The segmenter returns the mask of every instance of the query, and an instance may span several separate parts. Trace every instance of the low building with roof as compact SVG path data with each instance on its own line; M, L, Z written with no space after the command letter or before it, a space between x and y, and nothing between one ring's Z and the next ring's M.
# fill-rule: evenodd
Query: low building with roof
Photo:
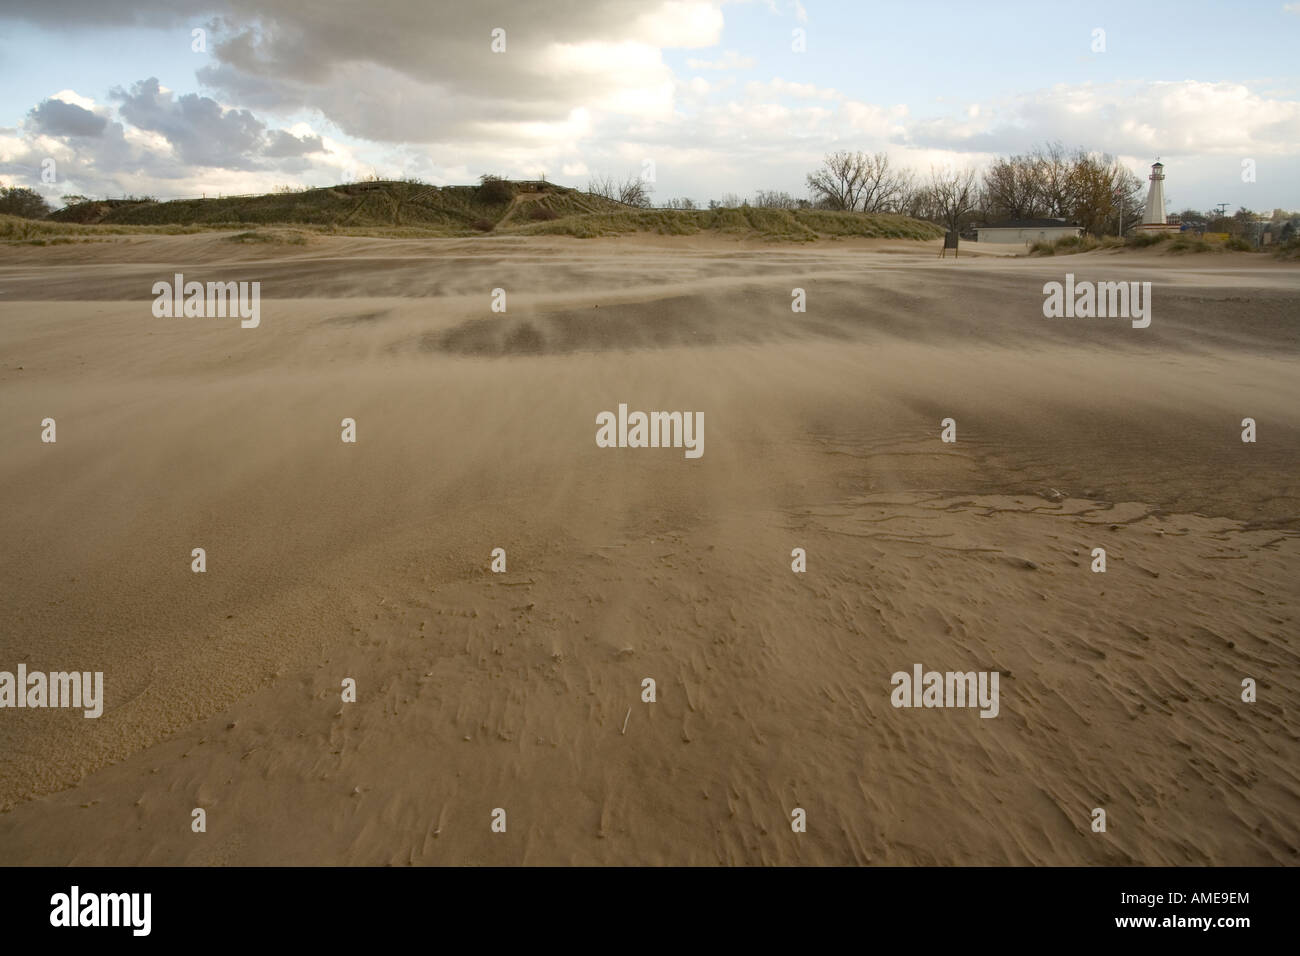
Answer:
M1083 235L1083 227L1058 218L1030 219L1010 220L976 227L977 241L981 243L1018 243L1025 244L1040 240L1051 241L1070 236L1077 237Z

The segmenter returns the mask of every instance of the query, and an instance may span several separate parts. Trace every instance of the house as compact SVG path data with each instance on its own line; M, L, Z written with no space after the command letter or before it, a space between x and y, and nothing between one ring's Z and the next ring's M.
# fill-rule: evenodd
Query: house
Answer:
M1052 241L1069 236L1077 237L1082 235L1084 227L1070 224L1065 219L1035 219L1011 220L977 227L977 241L983 243L1028 243L1040 240Z

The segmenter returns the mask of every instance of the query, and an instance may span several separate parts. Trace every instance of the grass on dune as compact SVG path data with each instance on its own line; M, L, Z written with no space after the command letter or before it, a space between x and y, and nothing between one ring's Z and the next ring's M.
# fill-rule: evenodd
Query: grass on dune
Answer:
M669 236L707 233L775 241L808 241L848 237L930 240L943 236L941 227L902 216L805 209L791 210L744 206L706 210L637 209L587 192L551 184L540 191L522 191L508 183L439 187L408 181L368 182L255 196L220 197L159 202L146 198L84 201L57 211L42 221L0 215L0 240L43 244L79 241L118 235L168 235L214 230L239 232L233 242L302 244L316 234L393 238L555 235L588 238L646 233Z
M74 241L78 239L91 239L97 237L119 235L169 235L199 232L201 228L176 225L141 226L89 225L48 220L35 220L0 214L0 240L38 242Z
M1122 240L1111 235L1100 239L1091 236L1065 237L1055 240L1039 240L1030 244L1029 255L1035 257L1072 254L1095 250L1144 249L1160 246L1172 254L1193 253L1222 253L1228 251L1252 252L1258 250L1248 241L1237 236L1227 240L1211 239L1188 233L1179 234L1141 232ZM1284 258L1279 247L1277 254Z
M942 237L943 230L935 225L901 216L810 210L794 210L740 207L709 210L680 210L632 209L610 213L592 213L569 216L547 222L529 223L503 230L517 235L565 235L583 238L648 233L663 235L694 235L709 232L740 237L752 237L775 241L814 241L827 238L856 237L928 240Z

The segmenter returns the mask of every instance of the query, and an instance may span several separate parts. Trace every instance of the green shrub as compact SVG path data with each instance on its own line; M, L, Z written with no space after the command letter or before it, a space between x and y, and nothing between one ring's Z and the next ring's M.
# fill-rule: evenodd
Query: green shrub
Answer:
M481 178L480 185L476 191L476 198L479 202L489 205L501 205L509 202L515 197L515 189L513 185L504 179L494 176L486 175Z
M1300 258L1300 235L1277 244L1273 249L1273 253L1276 258L1283 259L1289 259Z
M270 243L302 245L307 244L307 236L304 232L297 230L277 230L271 231L253 230L226 237L227 241L243 244L250 243Z
M51 211L50 206L40 194L27 187L0 187L0 213L28 219L44 219Z
M1170 236L1168 233L1158 232L1138 232L1129 238L1129 244L1136 248L1142 248L1150 246L1169 240Z
M1175 253L1191 252L1198 253L1210 252L1223 246L1213 245L1203 238L1184 235L1179 235L1169 243L1169 251Z
M1098 239L1090 235L1085 235L1079 236L1065 236L1055 240L1039 240L1032 242L1029 248L1029 256L1049 256L1059 254L1072 254L1090 251L1099 247L1112 248L1122 244L1116 237L1110 237L1110 241Z

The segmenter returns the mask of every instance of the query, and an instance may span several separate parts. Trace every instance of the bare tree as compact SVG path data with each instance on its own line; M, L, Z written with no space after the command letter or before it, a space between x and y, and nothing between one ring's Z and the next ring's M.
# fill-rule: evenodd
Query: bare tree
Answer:
M636 207L647 208L651 206L651 195L653 188L646 180L634 176L626 179L619 185L619 201Z
M592 177L588 184L588 192L594 195L637 207L645 208L650 207L653 188L648 182L634 174L619 182L608 176Z
M997 159L983 174L983 202L985 216L990 219L1029 219L1042 217L1045 213L1044 188L1045 162L1031 154Z
M780 191L758 190L752 203L753 206L761 208L793 209L798 207L799 201L788 193Z
M748 205L748 202L738 195L734 193L726 193L718 200L709 200L708 209L733 208L738 208L744 205Z
M592 176L589 180L587 190L591 195L611 199L616 199L616 186L613 179L608 176Z
M1112 192L1118 206L1116 213L1117 230L1121 236L1126 234L1128 229L1141 222L1144 206L1143 188L1142 181L1130 169L1124 168L1116 158L1111 163L1111 174Z
M1074 197L1072 193L1071 175L1072 161L1070 156L1058 141L1039 148L1032 154L1039 167L1042 207L1047 216L1055 218L1067 218L1073 214Z
M950 232L958 233L964 217L976 208L979 198L976 183L976 173L973 168L961 169L944 168L940 170L932 167L928 189L934 215Z
M894 187L892 191L892 197L880 205L879 211L900 214L905 214L905 210L913 203L915 195L920 191L920 187L912 170L899 170L894 177Z
M911 173L893 167L887 153L868 154L861 152L838 151L827 155L823 161L822 167L807 176L807 183L816 204L825 208L871 212L893 211L899 208L912 186Z
M938 216L933 200L933 196L927 184L913 180L908 185L899 198L894 211L912 218L927 220L936 220Z
M902 197L911 186L911 176L910 172L892 167L888 155L882 151L865 158L863 165L863 186L858 207L864 212L874 213L894 210Z
M840 210L853 210L858 206L865 185L867 156L860 152L837 151L826 155L821 168L807 175L807 185L817 205Z

